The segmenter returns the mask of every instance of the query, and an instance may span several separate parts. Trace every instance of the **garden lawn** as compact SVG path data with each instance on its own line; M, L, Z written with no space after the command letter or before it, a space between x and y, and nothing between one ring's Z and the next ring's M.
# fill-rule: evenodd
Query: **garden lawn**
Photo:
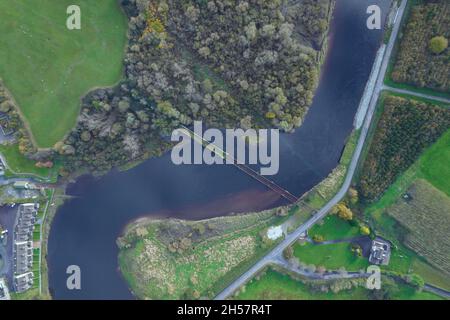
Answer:
M443 137L426 152L423 155L419 160L419 169L424 178L438 189L450 196L450 165L449 167L450 159L450 129L443 136Z
M324 240L331 240L346 239L358 236L360 236L359 227L351 225L349 221L344 220L340 218L336 215L328 215L324 220L322 224L317 224L309 230L309 235L311 238L315 235L323 236Z
M365 268L369 265L367 260L364 258L356 256L351 250L351 243L346 243L326 244L318 245L309 243L301 244L294 244L294 256L298 258L302 263L313 264L316 266L323 266L329 270L336 270L343 267L348 271L358 271Z
M19 149L17 144L15 145L0 145L0 152L6 160L7 164L12 171L12 176L16 173L22 174L31 174L39 176L45 178L49 176L53 170L48 168L39 168L35 166L35 161L30 160L20 153Z
M51 147L65 135L75 124L80 108L80 101L83 95L95 87L110 86L119 81L122 75L122 63L126 41L127 21L116 0L91 1L87 0L42 0L38 1L28 0L11 0L0 2L1 17L0 22L0 76L16 101L28 124L39 147ZM68 30L66 26L67 10L68 5L78 5L81 9L81 30Z

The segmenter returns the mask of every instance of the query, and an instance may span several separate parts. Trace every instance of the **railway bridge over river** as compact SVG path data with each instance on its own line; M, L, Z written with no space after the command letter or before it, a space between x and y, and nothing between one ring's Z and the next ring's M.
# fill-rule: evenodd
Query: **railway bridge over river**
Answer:
M271 180L260 174L249 166L245 164L241 164L236 158L232 156L217 145L212 146L212 143L204 139L204 138L188 128L183 126L183 128L178 130L179 132L188 136L198 143L200 143L206 148L212 149L211 151L215 152L219 156L225 160L227 160L240 170L250 176L281 196L283 198L287 200L291 203L295 203L300 199L291 193L277 184Z

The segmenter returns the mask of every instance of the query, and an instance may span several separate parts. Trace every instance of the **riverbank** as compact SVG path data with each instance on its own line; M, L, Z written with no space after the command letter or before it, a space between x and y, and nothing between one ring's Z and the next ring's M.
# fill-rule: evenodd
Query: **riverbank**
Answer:
M198 299L202 297L211 299L231 281L256 260L278 241L267 238L267 231L270 226L277 225L283 218L276 214L288 208L284 208L238 216L223 217L194 222L178 220L155 220L151 218L143 218L128 226L126 232L117 242L120 249L119 264L121 272L135 295L141 299Z
M278 226L284 231L280 240L287 234L309 219L317 210L332 198L342 185L359 137L359 131L355 131L348 140L338 166L330 175L301 198L298 203L261 212L209 219L195 222L175 219L159 220L152 217L140 218L129 224L117 242L119 249L119 269L137 298L165 299L198 298L202 297L213 298L230 283L273 248L280 241L272 241L266 237L268 228ZM224 269L231 256L235 259L232 267ZM244 248L232 246L241 242L250 244ZM187 244L181 253L177 251L183 242ZM192 276L196 279L204 279L205 283L190 280ZM214 255L209 261L203 257ZM168 282L172 285L165 286ZM213 258L222 257L218 260ZM187 290L192 287L193 291ZM220 270L226 273L221 274Z
M49 289L48 272L48 264L47 260L48 250L48 241L49 235L53 220L56 214L59 207L62 206L65 200L65 186L53 189L52 190L52 194L49 200L47 208L46 213L43 219L41 233L42 238L41 239L40 274L41 274L40 291L40 295L46 298L51 298L51 293Z
M118 248L115 244L125 225L142 216L150 216L156 219L175 218L186 220L201 220L232 213L258 211L283 205L275 194L251 178L229 166L174 166L167 154L162 157L152 159L126 172L113 172L99 179L84 177L69 187L68 193L76 197L62 206L54 221L50 236L49 249L50 282L55 299L128 299L133 298L117 269ZM363 1L350 1L348 5L337 3L332 30L333 34L319 87L312 106L303 124L293 135L282 135L280 142L280 174L272 178L274 182L296 195L300 195L311 189L331 173L339 161L346 141L352 130L353 119L382 36L380 31L366 32L366 14L367 4ZM72 264L83 265L83 282L84 290L80 292L68 291L65 285L66 280L65 267ZM388 1L382 3L383 7L388 7ZM349 73L350 67L356 71Z

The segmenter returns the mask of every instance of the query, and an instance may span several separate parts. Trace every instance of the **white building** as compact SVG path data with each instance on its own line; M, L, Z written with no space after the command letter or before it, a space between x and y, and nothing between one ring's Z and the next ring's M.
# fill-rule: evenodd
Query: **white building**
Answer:
M2 278L0 278L0 300L11 300L8 288L6 284L6 281Z
M267 232L267 237L271 240L275 240L282 237L283 235L283 231L282 226L279 226L275 227L270 227Z

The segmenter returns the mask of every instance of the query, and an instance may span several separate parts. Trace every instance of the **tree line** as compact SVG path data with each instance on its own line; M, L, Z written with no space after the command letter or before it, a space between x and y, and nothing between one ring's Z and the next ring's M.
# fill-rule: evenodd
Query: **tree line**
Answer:
M359 184L360 193L366 200L373 201L380 197L385 190L394 182L396 178L415 162L424 149L434 143L450 126L450 110L439 106L394 96L387 96L384 101L384 109L380 119L366 159L363 166L363 172Z

